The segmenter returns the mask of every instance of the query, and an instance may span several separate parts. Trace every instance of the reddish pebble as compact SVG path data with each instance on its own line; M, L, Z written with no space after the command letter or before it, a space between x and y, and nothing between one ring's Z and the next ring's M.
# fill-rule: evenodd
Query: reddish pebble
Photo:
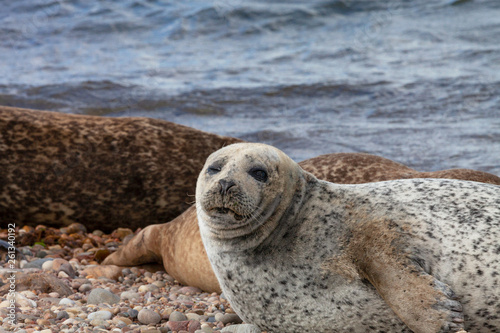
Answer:
M192 320L188 320L190 321L177 321L175 322L171 321L167 322L167 326L170 330L179 332L180 331L188 331L189 333L193 333L197 330L201 329L201 325L198 321Z

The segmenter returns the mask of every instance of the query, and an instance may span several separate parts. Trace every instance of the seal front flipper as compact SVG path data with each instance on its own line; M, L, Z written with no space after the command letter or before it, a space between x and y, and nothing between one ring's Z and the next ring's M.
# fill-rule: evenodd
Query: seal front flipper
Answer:
M372 283L382 297L405 324L415 332L457 332L464 329L464 317L462 311L462 306L455 294L449 286L426 273L418 263L410 259L403 260L394 255L372 251L357 263L362 275Z
M151 225L143 229L136 235L125 245L121 247L115 252L109 255L102 263L104 265L131 266L153 263L162 263L161 255L158 254L156 250L158 247L155 243L158 239L156 236L162 224L157 224L155 225Z

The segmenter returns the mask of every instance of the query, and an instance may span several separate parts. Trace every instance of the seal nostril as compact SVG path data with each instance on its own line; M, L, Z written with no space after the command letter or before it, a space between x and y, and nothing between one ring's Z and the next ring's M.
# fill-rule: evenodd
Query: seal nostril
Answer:
M219 181L220 189L220 193L222 194L226 194L231 187L235 186L235 184L233 181L229 181L222 179L220 180Z

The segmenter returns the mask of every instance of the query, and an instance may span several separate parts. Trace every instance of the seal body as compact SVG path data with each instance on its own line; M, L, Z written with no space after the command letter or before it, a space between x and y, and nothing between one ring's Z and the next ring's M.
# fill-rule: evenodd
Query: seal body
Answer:
M246 321L272 332L396 332L409 331L420 332L459 331L465 327L473 332L494 332L500 329L500 292L498 288L500 263L500 186L453 180L421 179L402 180L358 185L342 185L320 181L300 168L283 153L269 146L252 144L237 144L225 148L211 155L198 179L196 203L201 234L209 259L224 292L239 315ZM266 177L254 178L251 170L265 171Z
M61 226L76 222L83 223L89 230L97 228L108 232L124 225L133 229L167 221L176 217L192 204L197 176L209 154L223 146L240 140L208 133L166 121L144 118L117 118L75 115L52 112L2 107L0 113L0 216L4 222L33 225L43 223L52 226Z

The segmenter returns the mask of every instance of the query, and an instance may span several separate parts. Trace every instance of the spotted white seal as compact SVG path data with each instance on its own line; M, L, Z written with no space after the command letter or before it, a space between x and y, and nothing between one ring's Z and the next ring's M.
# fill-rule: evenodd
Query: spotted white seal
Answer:
M429 179L413 179L354 185L342 185L319 180L304 170L278 149L263 144L234 144L213 153L207 161L197 181L196 204L200 231L209 259L224 292L237 312L245 321L271 332L435 332L456 332L465 328L475 332L500 332L500 292L499 286L500 257L500 186L455 180Z

